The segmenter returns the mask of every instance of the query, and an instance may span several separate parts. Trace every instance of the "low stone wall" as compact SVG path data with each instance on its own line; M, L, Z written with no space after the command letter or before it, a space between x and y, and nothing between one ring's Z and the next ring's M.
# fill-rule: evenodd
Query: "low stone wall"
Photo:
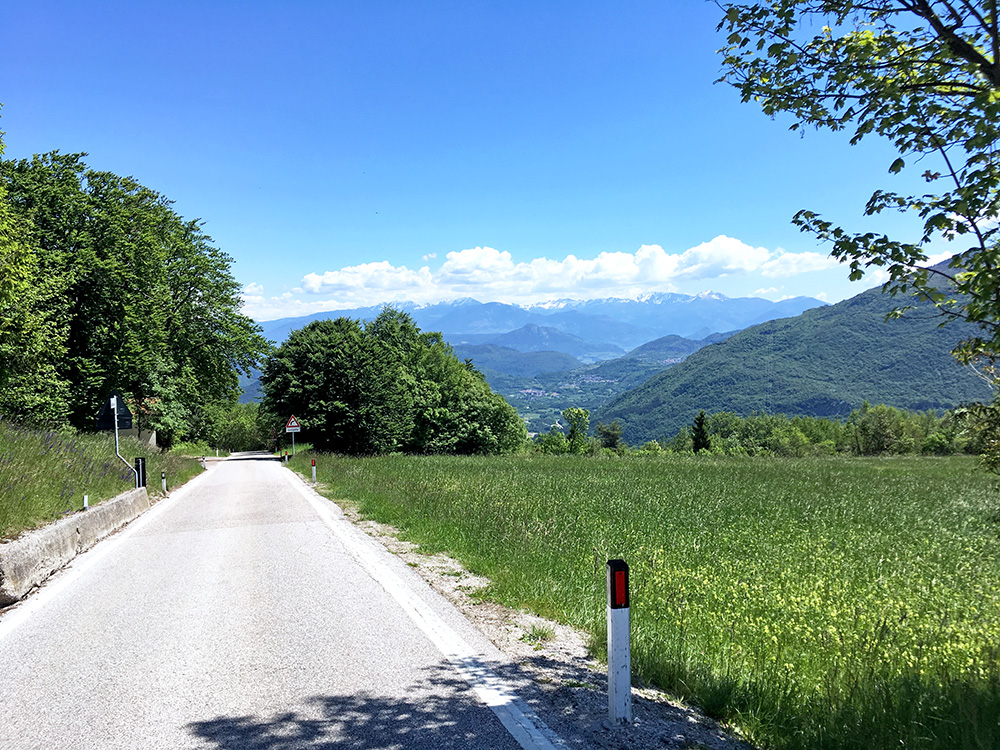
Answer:
M11 542L0 544L0 606L6 606L17 601L78 555L135 518L151 506L145 487L130 491L42 528L28 532Z

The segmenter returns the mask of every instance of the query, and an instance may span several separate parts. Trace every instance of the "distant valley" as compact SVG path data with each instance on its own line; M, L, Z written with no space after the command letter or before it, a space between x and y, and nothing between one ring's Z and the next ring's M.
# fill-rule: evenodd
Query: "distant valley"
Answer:
M700 409L748 414L758 411L844 418L865 400L914 410L951 408L963 402L990 399L989 387L951 358L950 350L970 329L953 324L940 328L941 319L931 308L911 311L898 320L884 321L896 302L875 289L831 306L807 297L774 303L758 298L730 298L710 293L694 296L662 293L638 300L609 299L559 302L530 307L466 300L422 306L410 304L393 305L410 314L423 331L440 331L460 358L471 360L492 386L518 410L532 432L547 431L568 405L591 410L591 422L620 420L629 444L670 437L690 422ZM262 323L266 337L276 342L313 320L343 316L366 320L377 316L382 306L330 312ZM244 402L259 397L259 384L255 377L243 380Z
M702 348L750 325L825 305L819 300L803 297L774 302L759 298L730 298L710 292L695 296L665 293L632 300L611 298L582 301L566 300L528 307L499 303L483 303L468 299L422 306L406 302L392 305L410 314L423 331L440 331L462 359L471 359L496 391L504 395L528 421L530 432L547 430L567 405L595 409ZM315 320L344 316L364 320L374 319L382 305L262 322L265 336L278 344L291 332ZM259 398L258 372L252 378L242 378L243 402Z

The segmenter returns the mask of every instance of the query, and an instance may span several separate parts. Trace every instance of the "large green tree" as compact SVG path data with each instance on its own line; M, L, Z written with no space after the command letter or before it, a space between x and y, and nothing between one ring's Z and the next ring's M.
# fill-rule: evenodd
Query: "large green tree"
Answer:
M916 294L934 303L947 316L978 324L980 334L966 338L954 352L964 362L990 362L1000 354L1000 251L997 219L1000 214L1000 39L995 0L771 0L757 3L724 3L720 28L728 32L722 80L736 86L744 101L757 103L767 115L790 114L794 129L804 126L851 132L851 144L874 135L889 140L899 154L887 167L891 173L920 169L929 192L909 195L878 189L870 198L864 212L870 216L887 210L914 211L923 221L921 238L910 242L875 232L851 233L812 210L802 210L792 219L800 228L832 243L832 255L849 264L853 280L874 266L889 272L885 290L894 294ZM954 241L955 255L946 266L926 268L928 244L936 237Z
M261 406L282 422L294 413L303 428L304 437L322 449L354 455L367 455L398 451L418 453L497 453L515 449L525 440L525 429L515 410L489 388L481 374L457 358L438 333L422 333L407 314L387 307L369 324L346 318L317 321L293 332L266 362L260 379L265 395Z
M215 247L196 222L185 221L172 210L170 200L130 178L87 168L82 155L53 153L22 160L0 162L0 184L5 193L3 205L25 229L26 239L33 250L32 293L26 304L35 325L47 328L50 355L28 363L0 389L0 408L35 419L58 415L61 397L67 422L79 428L88 428L110 390L118 390L129 400L140 429L157 429L165 438L190 436L206 429L210 408L237 399L238 370L246 371L270 349L256 325L240 312L240 288L229 272L231 259ZM25 393L37 396L35 404L25 398Z

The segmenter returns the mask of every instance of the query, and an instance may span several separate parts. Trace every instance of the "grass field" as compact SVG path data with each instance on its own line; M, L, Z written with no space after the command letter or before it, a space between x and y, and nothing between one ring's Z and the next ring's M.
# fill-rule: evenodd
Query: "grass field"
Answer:
M1000 672L997 635L1000 630L999 496L994 478L979 471L971 458L813 459L749 459L718 457L637 457L616 460L534 456L483 458L393 456L360 460L299 454L291 465L309 477L312 456L328 496L355 504L363 513L396 526L429 551L444 549L492 582L486 596L588 629L600 654L604 633L604 566L607 558L624 557L631 567L634 672L740 728L754 743L773 748L1000 748Z
M22 531L40 526L81 509L85 494L91 506L134 488L134 473L115 454L114 437L102 434L82 434L62 433L24 427L0 421L0 540L13 538ZM132 462L137 455L146 457L147 486L151 495L160 494L162 472L166 472L169 487L177 487L202 470L197 460L177 455L160 453L143 446L134 438L120 440L120 453Z

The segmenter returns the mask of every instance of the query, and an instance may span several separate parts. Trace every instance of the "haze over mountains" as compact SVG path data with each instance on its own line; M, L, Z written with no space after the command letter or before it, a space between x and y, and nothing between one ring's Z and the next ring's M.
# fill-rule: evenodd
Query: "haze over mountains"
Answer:
M469 298L427 305L394 302L392 306L410 314L422 331L440 331L451 344L494 344L522 351L568 351L554 346L572 346L584 360L597 361L618 356L647 342L670 334L698 340L713 333L736 330L771 319L797 315L805 310L826 304L813 298L798 297L775 302L756 297L730 298L710 291L696 296L671 293L656 293L637 299L560 300L527 307L496 302L482 303ZM341 317L371 320L382 310L379 306L324 312L302 317L261 322L265 337L280 344L291 331L302 327L314 320Z
M760 298L730 298L708 291L697 296L669 293L651 294L638 299L561 300L527 307L501 303L481 303L470 298L428 305L395 302L393 306L410 314L423 331L441 331L460 357L471 359L487 378L491 386L507 398L528 421L530 431L547 430L567 405L594 409L682 359L699 348L720 338L720 332L731 332L770 319L797 314L825 303L812 298L800 297L774 302ZM315 320L341 317L371 320L381 311L382 305L262 322L265 337L279 344L293 331ZM256 377L242 380L245 402L260 395Z
M875 289L834 305L803 297L773 303L759 298L729 298L709 292L701 295L657 294L638 300L608 299L557 302L529 307L467 299L431 305L398 304L426 331L441 331L460 358L472 360L493 388L517 408L532 433L548 430L568 405L590 409L592 422L620 420L630 445L672 436L703 408L710 413L725 410L745 415L758 411L844 418L865 400L914 410L951 408L964 402L990 399L989 387L952 359L950 351L969 329L954 323L940 328L941 318L930 308L912 311L897 320L884 321L897 302ZM262 323L265 335L276 342L313 320L343 316L370 320L380 312L381 306L323 313ZM245 401L257 396L256 380L244 381Z

